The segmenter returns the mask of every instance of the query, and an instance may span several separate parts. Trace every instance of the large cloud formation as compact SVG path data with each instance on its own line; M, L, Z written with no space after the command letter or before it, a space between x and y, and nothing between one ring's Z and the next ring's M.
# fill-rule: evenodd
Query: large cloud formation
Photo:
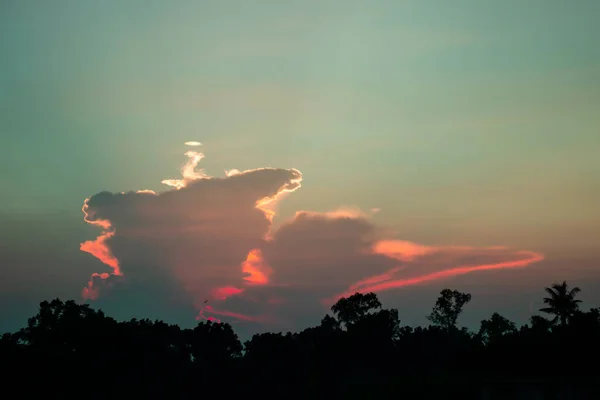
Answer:
M83 210L85 221L100 228L101 234L96 239L82 243L80 249L101 260L107 267L106 271L93 274L81 295L86 299L95 300L102 296L110 296L116 284L125 291L129 285L153 290L162 285L164 290L155 292L154 296L177 296L191 303L197 310L197 318L241 322L278 323L282 326L306 312L329 305L339 298L357 292L384 291L482 270L525 267L544 258L539 253L502 247L478 248L463 246L429 246L386 237L383 230L373 224L369 215L356 210L341 210L325 213L301 211L273 232L272 223L276 203L285 194L301 188L302 174L296 169L263 168L244 171L229 170L224 178L212 178L196 167L205 155L196 151L187 151L188 162L182 167L182 178L162 180L171 189L158 193L148 190L119 193L100 192L85 200ZM190 146L199 146L199 142L186 142Z

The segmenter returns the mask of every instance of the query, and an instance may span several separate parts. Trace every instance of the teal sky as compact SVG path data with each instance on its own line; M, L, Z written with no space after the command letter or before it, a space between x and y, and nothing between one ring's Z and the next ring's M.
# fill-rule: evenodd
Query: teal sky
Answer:
M3 1L0 5L0 187L0 217L12 223L0 224L0 233L19 245L14 228L32 220L65 221L63 246L77 248L88 228L80 221L82 200L99 191L162 190L160 180L178 176L186 140L201 141L207 158L201 163L210 175L222 175L225 168L246 169L267 166L299 169L304 174L303 188L281 203L281 218L300 210L328 211L343 205L383 209L374 219L409 240L431 244L506 245L541 251L549 256L548 278L535 277L538 288L563 278L600 280L598 244L600 230L600 2L592 0L362 1Z

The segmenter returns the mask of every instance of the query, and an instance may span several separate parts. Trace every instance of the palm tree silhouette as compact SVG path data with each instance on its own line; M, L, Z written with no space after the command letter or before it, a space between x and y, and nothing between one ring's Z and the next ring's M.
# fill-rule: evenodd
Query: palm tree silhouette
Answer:
M576 300L575 297L581 290L579 287L575 287L569 290L568 284L564 280L562 284L555 283L550 287L546 287L545 290L549 295L549 297L544 298L543 301L549 307L541 308L539 311L550 314L555 315L552 321L555 324L559 319L562 326L566 326L571 316L578 310L581 300Z

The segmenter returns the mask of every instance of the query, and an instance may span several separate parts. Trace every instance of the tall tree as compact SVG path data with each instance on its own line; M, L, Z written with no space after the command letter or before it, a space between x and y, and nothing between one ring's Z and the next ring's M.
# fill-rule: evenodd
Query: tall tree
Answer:
M547 319L539 315L532 315L529 320L531 325L531 329L539 334L540 333L546 333L550 332L552 327L553 323ZM526 325L520 329L527 329L529 325Z
M330 308L336 316L338 321L346 327L357 322L371 312L381 308L382 306L375 293L362 294L358 292L347 298L342 298Z
M515 324L504 317L497 313L494 313L490 319L484 320L481 321L480 329L478 334L482 341L486 344L495 342L506 336L514 334L517 332Z
M76 350L82 351L84 345L87 351L94 336L106 333L105 329L112 327L116 322L111 318L106 317L101 310L94 310L87 304L78 304L71 300L64 302L59 299L55 299L49 302L45 301L40 303L38 314L33 317L29 318L27 327L21 330L20 335L21 339L30 345L39 349L43 348L47 349L51 348L55 351L65 351L69 353Z
M217 323L210 321L202 321L192 330L187 330L187 334L192 356L195 364L199 366L221 366L225 365L232 360L242 355L243 347L237 335L229 324L225 323Z
M431 313L427 318L429 320L434 324L441 327L446 330L451 330L455 328L458 317L462 312L463 307L471 300L471 294L466 293L462 293L456 290L444 289L441 292Z
M573 287L571 290L565 280L562 284L555 283L550 287L546 287L545 290L549 296L544 298L543 301L548 307L541 308L539 311L550 314L555 316L552 322L555 323L559 320L562 326L564 326L568 324L570 318L578 311L581 300L575 299L576 295L582 290L578 287Z

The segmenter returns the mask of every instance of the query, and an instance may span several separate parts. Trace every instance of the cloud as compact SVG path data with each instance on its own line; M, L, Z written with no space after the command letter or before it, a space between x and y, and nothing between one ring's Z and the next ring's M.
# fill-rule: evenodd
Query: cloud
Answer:
M116 277L141 281L167 274L173 277L194 300L200 309L205 300L217 301L242 293L244 287L268 282L269 269L260 264L261 250L271 225L272 205L281 194L298 189L303 176L298 170L265 168L246 171L224 178L211 178L202 171L196 170L196 166L203 157L201 153L189 151L185 154L189 159L182 169L183 178L162 181L175 189L158 193L143 191L120 193L101 192L85 200L83 208L85 221L102 229L101 235L94 240L82 243L80 248L101 260L111 270L93 275L88 285L82 292L83 298L97 299Z
M291 322L322 311L338 298L359 291L385 291L483 270L525 267L544 258L538 253L501 247L477 248L466 246L430 246L387 237L384 229L375 225L370 217L381 210L373 209L368 213L349 207L330 212L300 211L273 231L272 222L277 203L285 193L291 193L301 187L302 175L297 169L262 168L244 171L230 170L221 178L211 177L196 167L205 155L195 151L187 151L188 161L181 168L182 178L162 180L170 188L161 192L140 190L123 193L100 192L85 200L83 208L84 220L102 231L96 239L83 242L79 248L102 261L107 270L94 273L81 295L90 300L113 296L132 287L162 296L167 303L171 297L187 301L197 310L197 318L289 326Z
M525 267L543 260L544 256L540 253L524 250L512 250L501 246L482 248L477 248L466 246L454 246L430 247L404 241L383 241L375 244L372 251L405 262L403 268L395 267L379 275L375 275L359 281L352 285L344 292L330 298L327 302L332 303L340 297L346 297L356 292L379 292L456 276L478 271L518 268Z

